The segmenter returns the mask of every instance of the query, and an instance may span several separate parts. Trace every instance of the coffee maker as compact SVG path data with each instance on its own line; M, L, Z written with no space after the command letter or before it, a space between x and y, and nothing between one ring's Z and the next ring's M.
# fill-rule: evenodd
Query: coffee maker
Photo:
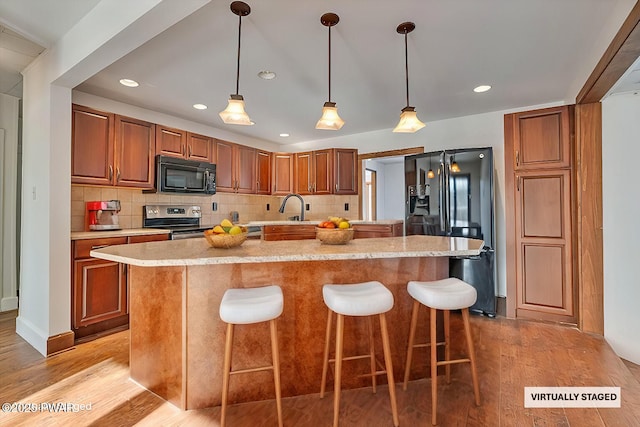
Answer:
M118 218L121 207L119 200L111 200L107 201L92 201L86 202L85 223L85 230L88 231L111 230L117 230L121 229Z

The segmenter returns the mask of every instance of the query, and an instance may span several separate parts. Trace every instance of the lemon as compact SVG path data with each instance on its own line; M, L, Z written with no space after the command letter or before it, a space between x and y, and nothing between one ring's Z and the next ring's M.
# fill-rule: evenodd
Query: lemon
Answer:
M219 225L217 225L212 229L213 233L220 234L224 234L225 232L223 228Z
M220 224L223 228L226 227L232 227L233 225L233 223L227 219L223 219Z
M231 235L235 235L240 234L242 233L242 229L238 226L234 226L232 227L231 227L228 233Z
M350 227L350 224L346 221L342 221L338 224L338 228L342 229L346 229Z

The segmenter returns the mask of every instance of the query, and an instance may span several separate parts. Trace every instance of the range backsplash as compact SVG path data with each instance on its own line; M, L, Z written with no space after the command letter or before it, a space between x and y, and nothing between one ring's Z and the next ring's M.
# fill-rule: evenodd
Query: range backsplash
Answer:
M226 218L231 219L231 211L238 211L240 223L269 220L285 220L300 213L300 204L298 199L292 197L287 203L285 213L281 214L278 211L284 196L255 195L220 193L209 196L170 195L166 194L144 193L140 190L134 189L114 188L72 185L71 198L71 231L84 231L85 202L118 199L121 203L119 221L122 228L142 228L142 206L150 204L188 204L201 205L203 212L201 223L204 225L215 224ZM313 196L303 196L305 203L310 205L310 209L305 212L305 219L314 220L321 220L330 215L337 215L352 219L359 218L357 195L325 195ZM217 203L217 211L212 210L213 201ZM345 206L348 202L349 210L345 212Z

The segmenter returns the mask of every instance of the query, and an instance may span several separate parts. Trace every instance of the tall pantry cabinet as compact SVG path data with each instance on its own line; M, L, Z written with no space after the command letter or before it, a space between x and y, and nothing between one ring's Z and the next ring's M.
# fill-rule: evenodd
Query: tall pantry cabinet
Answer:
M562 106L505 115L505 171L507 234L507 292L508 298L507 315L546 320L576 323L576 293L572 257L574 244L573 219L573 176L574 106Z

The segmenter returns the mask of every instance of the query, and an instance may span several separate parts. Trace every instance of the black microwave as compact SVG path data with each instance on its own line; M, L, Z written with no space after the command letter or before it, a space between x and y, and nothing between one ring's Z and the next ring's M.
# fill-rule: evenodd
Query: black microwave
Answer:
M216 194L216 165L210 163L183 159L160 155L156 155L156 191L163 193L211 194Z

